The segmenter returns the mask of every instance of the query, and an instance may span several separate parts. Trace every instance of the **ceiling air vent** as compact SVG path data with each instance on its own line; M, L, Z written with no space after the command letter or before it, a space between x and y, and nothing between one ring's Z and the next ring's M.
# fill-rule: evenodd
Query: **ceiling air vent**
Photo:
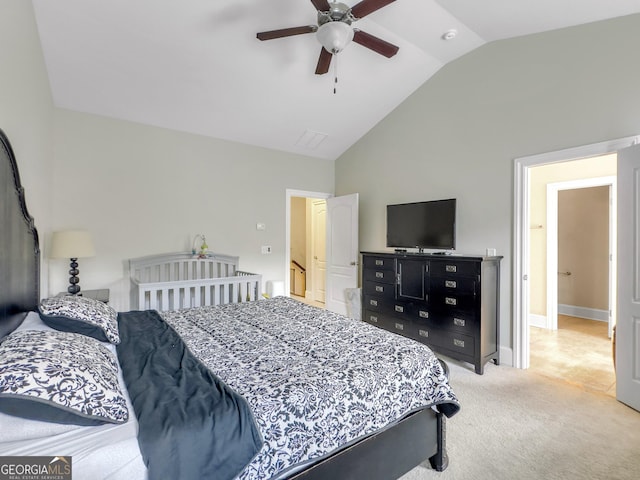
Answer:
M296 146L303 147L310 150L315 150L318 146L328 135L324 133L312 131L307 129L296 142Z

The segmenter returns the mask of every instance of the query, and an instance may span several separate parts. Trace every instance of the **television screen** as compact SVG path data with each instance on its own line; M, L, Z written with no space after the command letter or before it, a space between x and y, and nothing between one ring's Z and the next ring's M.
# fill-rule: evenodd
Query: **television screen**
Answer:
M455 248L456 199L439 200L391 205L387 205L387 247L430 249L440 249L451 250Z

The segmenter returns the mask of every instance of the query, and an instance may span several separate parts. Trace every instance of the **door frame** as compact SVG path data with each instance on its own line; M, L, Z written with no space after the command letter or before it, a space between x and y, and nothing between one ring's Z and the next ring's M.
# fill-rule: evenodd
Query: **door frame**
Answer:
M517 158L514 161L514 205L513 282L513 305L512 309L514 322L512 334L513 356L513 367L525 369L529 367L529 299L528 278L530 271L529 261L530 229L530 220L529 213L530 201L529 182L530 174L529 169L537 166L574 160L612 153L636 143L640 140L639 134L622 138L551 152Z
M615 310L616 297L615 292L616 270L616 229L617 207L617 176L598 177L551 183L547 184L547 236L546 240L547 256L546 266L547 272L546 288L547 308L546 328L557 331L558 325L558 230L558 196L560 191L603 186L609 186L608 232L609 242L608 296L607 320L608 324L608 334L611 338Z
M292 197L297 197L319 199L326 199L334 196L332 193L307 191L303 190L290 189L286 189L285 196L285 251L284 274L284 293L286 297L290 296L290 287L291 241L291 201Z

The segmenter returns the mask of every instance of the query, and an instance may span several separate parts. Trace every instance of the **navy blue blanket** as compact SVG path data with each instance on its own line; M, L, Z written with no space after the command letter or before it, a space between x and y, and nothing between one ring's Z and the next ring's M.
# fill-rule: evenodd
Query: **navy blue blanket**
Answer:
M181 480L209 478L232 479L248 464L261 448L262 439L250 409L243 398L228 387L195 358L175 331L154 311L134 311L119 314L118 318L121 341L117 348L125 382L139 423L138 441L151 480L172 478Z

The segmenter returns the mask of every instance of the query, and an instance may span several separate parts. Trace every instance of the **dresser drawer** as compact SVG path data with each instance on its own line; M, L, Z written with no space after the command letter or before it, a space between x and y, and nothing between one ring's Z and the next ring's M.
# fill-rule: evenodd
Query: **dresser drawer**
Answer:
M395 271L395 258L372 256L366 254L363 258L363 265L365 269L388 270Z
M404 318L410 320L414 313L415 307L412 303L408 303L396 300L391 302L390 307L390 313L399 318Z
M439 325L443 330L452 331L457 331L469 335L473 335L477 325L477 321L474 312L439 312L437 321Z
M368 323L378 326L382 327L385 323L383 317L383 315L379 312L367 310L364 310L363 316L363 320Z
M436 292L431 295L430 300L430 306L432 309L436 309L440 311L473 310L476 306L476 296L465 295L456 293L450 293Z
M474 276L480 274L480 266L478 262L462 261L453 259L449 260L430 260L431 276Z
M454 332L441 332L438 338L438 343L441 347L468 355L474 355L475 350L474 345L474 337Z
M474 345L474 337L456 332L443 331L435 327L430 327L426 325L417 325L413 328L417 335L413 335L415 339L431 345L436 349L440 347L447 350L460 353L466 355L473 355L475 350Z
M382 312L389 309L385 308L388 303L383 299L378 296L373 296L365 294L363 298L363 308L369 310L373 312Z
M433 315L430 309L427 305L423 304L414 304L409 311L411 317L413 321L418 322L430 322L433 317Z
M381 297L387 300L392 301L395 297L395 285L388 283L383 283L371 281L365 281L363 287L364 294L374 296Z
M393 298L389 299L378 295L371 295L365 294L363 300L363 309L369 310L373 312L385 313L385 314L402 316L409 311L406 306L394 301Z
M439 329L426 322L414 322L412 330L412 337L417 340L421 342L429 344L429 343L434 344L438 342L437 338L440 333Z
M370 281L379 283L396 284L396 278L394 270L389 270L372 268L370 269L365 269L363 272L363 279L366 281Z
M386 327L387 329L406 336L410 336L412 332L412 322L408 319L402 319L394 317L391 318L387 317Z
M380 312L366 310L364 311L363 320L366 322L384 329L390 331L404 335L411 335L412 329L412 325L410 320L392 317Z
M431 293L439 293L459 295L476 295L477 283L476 278L470 277L456 276L440 277L432 275L430 285Z

